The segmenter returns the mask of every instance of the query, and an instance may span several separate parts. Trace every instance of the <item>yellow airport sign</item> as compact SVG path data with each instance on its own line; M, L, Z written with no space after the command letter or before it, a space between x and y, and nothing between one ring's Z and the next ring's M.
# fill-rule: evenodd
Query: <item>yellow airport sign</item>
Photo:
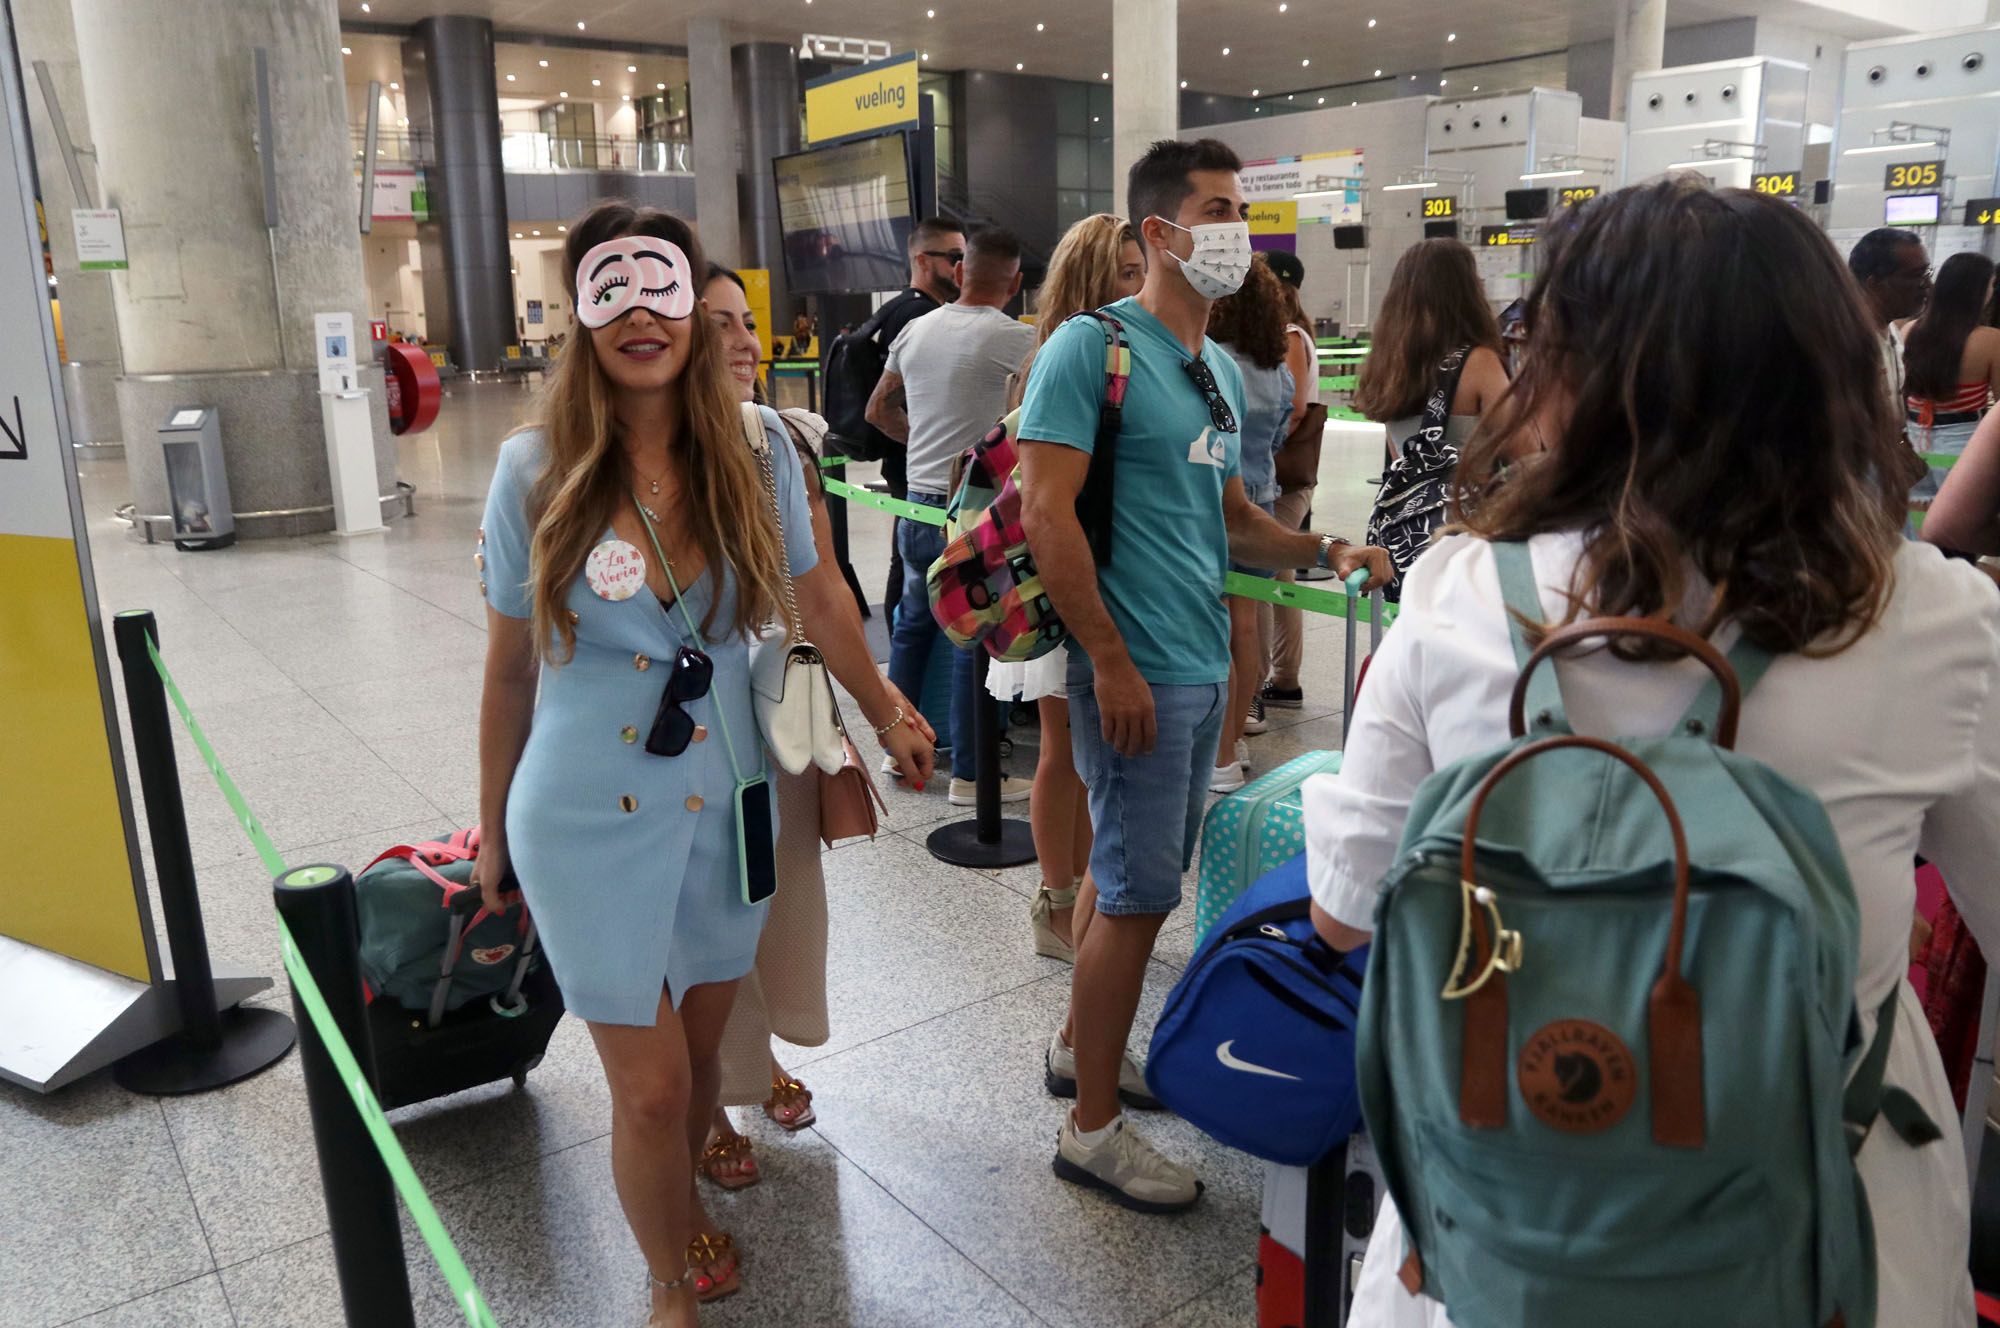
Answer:
M805 87L807 145L827 144L885 132L915 128L919 125L918 56L915 51L814 80Z

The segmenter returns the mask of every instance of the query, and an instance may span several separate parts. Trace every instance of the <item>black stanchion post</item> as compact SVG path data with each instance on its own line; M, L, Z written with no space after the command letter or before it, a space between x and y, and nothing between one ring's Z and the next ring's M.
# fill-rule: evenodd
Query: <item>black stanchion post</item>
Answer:
M301 1059L347 1328L414 1328L414 1316L394 1190L386 1166L294 987L294 1010L301 1030ZM372 1074L372 1044L367 1026L358 956L358 936L352 876L343 866L315 865L291 869L274 880L275 903L343 1038L366 1073Z
M828 526L837 566L855 599L863 620L872 618L872 609L851 562L848 516L848 504L844 498L828 492L824 496L828 520ZM827 443L829 450L844 455L834 437L828 434ZM840 477L845 480L844 468Z
M990 659L984 649L975 649L976 664L972 684L975 691L975 726L977 791L975 818L938 827L927 839L927 846L936 858L956 865L989 868L1015 866L1036 860L1030 825L1024 821L1002 818L1000 811L1001 774L999 748L999 721L996 704L986 690ZM953 734L953 742L964 741L964 735Z
M1304 1328L1336 1328L1342 1321L1346 1271L1342 1266L1342 1237L1346 1153L1344 1148L1308 1168L1304 1242Z
M148 638L157 641L155 615L142 610L121 612L113 620L114 638L121 664L161 906L174 972L173 981L180 1019L180 1032L119 1060L113 1075L129 1091L153 1094L184 1094L218 1088L254 1075L282 1057L295 1041L292 1023L276 1011L240 1006L219 1012L192 862L165 688L147 650Z

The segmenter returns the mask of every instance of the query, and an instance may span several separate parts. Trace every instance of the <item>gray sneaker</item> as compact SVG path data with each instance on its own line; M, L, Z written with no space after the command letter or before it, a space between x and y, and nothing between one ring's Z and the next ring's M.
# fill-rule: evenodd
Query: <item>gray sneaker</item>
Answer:
M1204 1187L1191 1170L1162 1157L1122 1116L1116 1123L1112 1135L1094 1148L1088 1148L1079 1141L1072 1113L1066 1113L1052 1165L1055 1175L1072 1183L1104 1191L1114 1201L1137 1212L1159 1214L1189 1210L1201 1197Z
M1075 1052L1063 1039L1059 1028L1051 1039L1045 1058L1045 1084L1050 1094L1059 1098L1074 1099L1077 1094ZM1119 1097L1125 1105L1141 1110L1161 1110L1164 1104L1148 1091L1142 1070L1127 1052L1121 1059L1119 1082Z

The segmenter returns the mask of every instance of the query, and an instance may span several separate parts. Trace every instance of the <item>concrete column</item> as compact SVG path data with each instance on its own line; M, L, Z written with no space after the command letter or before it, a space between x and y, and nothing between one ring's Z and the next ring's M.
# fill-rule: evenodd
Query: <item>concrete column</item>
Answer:
M743 147L740 167L738 219L742 239L739 254L742 265L770 270L773 330L789 330L795 307L785 278L772 157L798 151L802 145L802 89L796 49L786 43L760 42L736 45L731 52L731 69L735 91L735 112ZM699 106L693 108L695 123L700 124L701 113ZM707 221L698 204L697 220Z
M454 363L464 371L495 370L515 338L514 306L492 26L486 18L440 15L422 20L413 31L422 66L420 82L427 92L427 112L434 159L426 174L432 216L440 223L447 320L443 335ZM439 339L438 308L427 304L427 329L432 339Z
M1615 11L1610 107L1610 119L1625 121L1633 75L1653 72L1663 68L1666 24L1666 0L1613 0Z
M727 21L713 17L693 17L689 22L688 64L695 208L700 235L711 261L737 267L744 250L738 212L739 173L738 126Z
M83 153L91 142L75 33L68 0L14 0L12 6L24 82L28 117L62 321L65 386L73 438L80 444L123 445L115 381L122 370L110 275L99 272L84 273L77 267L71 209L96 205L76 197L34 63L46 62L56 100L73 143L79 150L78 164L91 200L101 197L95 161Z
M1131 167L1155 140L1174 138L1179 134L1177 52L1177 5L1151 0L1113 0L1113 57L1112 70L1115 207L1125 208L1124 184Z
M173 407L207 403L218 408L233 506L245 537L331 528L330 490L315 372L313 314L348 311L363 330L368 313L357 222L358 198L347 126L337 16L333 0L271 0L249 7L232 0L71 0L78 53L104 205L122 210L130 269L111 277L124 372L117 385L134 496L143 514L168 510L164 470L153 431ZM261 145L274 164L278 224L266 227L253 61L259 47L267 52L275 142ZM369 368L363 382L376 389L376 458L382 488L391 491L396 475L395 450L381 403L379 370ZM263 519L242 514L323 507L327 510Z

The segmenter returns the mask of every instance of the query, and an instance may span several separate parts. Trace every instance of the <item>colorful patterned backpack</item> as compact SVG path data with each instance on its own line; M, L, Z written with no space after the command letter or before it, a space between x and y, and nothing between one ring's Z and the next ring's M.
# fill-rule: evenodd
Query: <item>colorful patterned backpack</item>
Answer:
M953 644L965 649L979 643L999 662L1021 662L1042 656L1065 640L1068 634L1042 587L1020 516L1018 409L999 421L960 461L961 476L946 511L947 548L928 570L927 584L932 613ZM1099 310L1073 315L1102 323L1106 337L1106 384L1087 480L1077 502L1078 514L1098 567L1110 563L1113 457L1131 365L1130 351L1121 323Z

